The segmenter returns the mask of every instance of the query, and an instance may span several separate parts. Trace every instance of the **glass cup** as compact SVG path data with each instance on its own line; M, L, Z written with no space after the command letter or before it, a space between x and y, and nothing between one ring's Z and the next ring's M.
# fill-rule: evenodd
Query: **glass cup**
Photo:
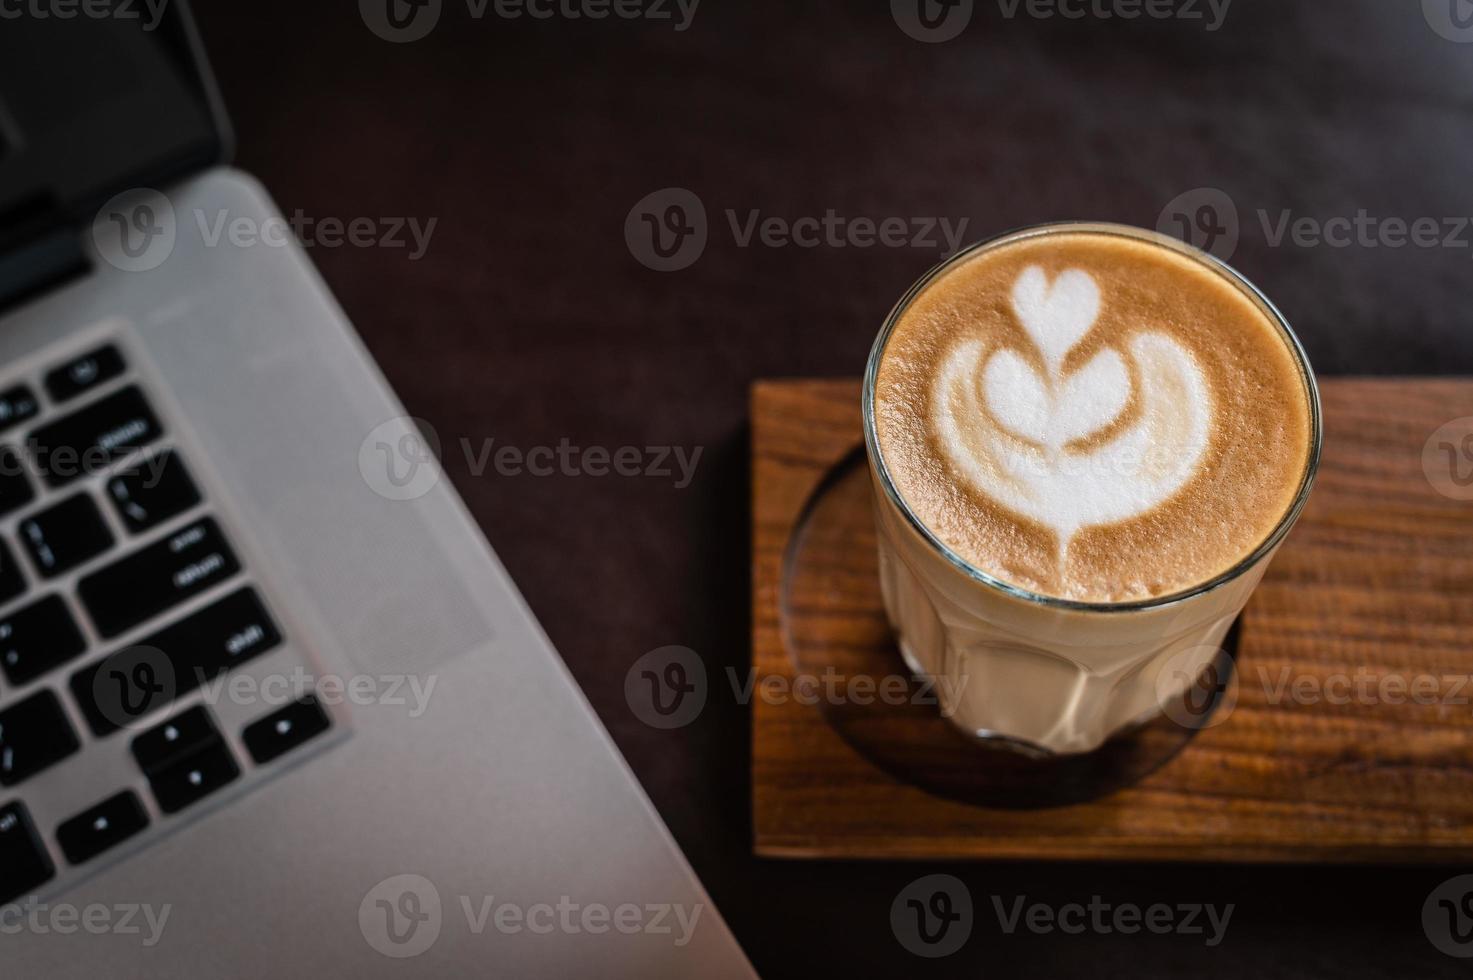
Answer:
M1069 222L1024 228L972 246L932 269L913 286L890 313L869 355L863 390L863 425L874 494L882 594L888 617L907 665L917 674L935 678L943 714L966 732L1036 756L1069 755L1094 751L1114 735L1151 720L1178 701L1220 654L1221 643L1306 503L1318 468L1322 438L1320 396L1303 348L1278 310L1245 278L1221 261L1164 235L1119 225ZM912 300L941 274L987 249L1053 231L1095 232L1129 237L1170 249L1202 262L1240 287L1272 321L1293 353L1305 385L1311 417L1309 463L1292 504L1266 539L1229 570L1188 590L1148 600L1117 603L1083 602L1038 594L1004 582L956 554L911 512L889 476L879 445L873 405L880 361L893 329Z

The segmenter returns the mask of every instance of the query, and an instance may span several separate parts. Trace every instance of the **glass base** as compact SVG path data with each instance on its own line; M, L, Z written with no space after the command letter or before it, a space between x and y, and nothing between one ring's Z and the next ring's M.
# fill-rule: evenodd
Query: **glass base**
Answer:
M1032 809L1081 803L1132 785L1172 759L1209 720L1231 677L1239 630L1236 623L1224 643L1224 650L1183 698L1192 702L1192 725L1184 726L1162 713L1142 720L1090 753L1063 756L996 732L965 733L942 715L934 687L898 648L885 615L879 584L871 483L862 447L834 466L808 501L788 543L780 604L782 633L797 676L795 686L839 735L879 769L937 796L969 804L1011 809Z

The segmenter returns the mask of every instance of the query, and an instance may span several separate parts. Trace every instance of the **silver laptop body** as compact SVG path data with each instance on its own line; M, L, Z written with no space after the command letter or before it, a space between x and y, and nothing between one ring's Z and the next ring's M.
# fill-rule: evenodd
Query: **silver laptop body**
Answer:
M243 246L211 235L221 216L266 228L279 211L252 178L219 166L105 205L92 228L78 228L91 270L0 315L0 394L19 386L35 394L34 413L0 434L24 459L34 432L141 397L153 414L153 435L123 419L115 459L57 488L30 462L35 498L0 519L0 537L26 588L0 606L0 657L8 619L45 597L72 615L84 649L16 685L0 675L0 726L18 703L49 709L16 713L20 752L11 785L0 785L0 854L5 834L28 836L54 868L49 879L13 902L0 919L0 974L8 978L406 977L750 977L742 952L592 711L300 247L289 240ZM247 595L261 620L219 634L229 670L193 678L150 643L204 642L177 623L202 622ZM108 599L132 555L185 555L214 541L217 550L169 571L183 598L165 609ZM165 452L189 473L198 501L142 531L132 525L149 509L126 495ZM107 678L155 683L173 668L170 695L99 735L97 705ZM70 566L63 559L75 526L47 525L46 512L81 495L100 517L113 545ZM22 739L38 718L73 729L77 746L52 762ZM199 738L203 717L213 762L170 754L170 745ZM51 398L57 376L81 393ZM100 371L90 356L111 349ZM151 573L133 572L143 593Z

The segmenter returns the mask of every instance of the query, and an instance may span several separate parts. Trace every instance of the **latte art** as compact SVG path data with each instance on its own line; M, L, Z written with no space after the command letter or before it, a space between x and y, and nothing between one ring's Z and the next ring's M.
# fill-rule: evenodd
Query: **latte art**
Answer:
M1163 241L1106 231L1060 227L963 254L931 277L895 316L878 355L872 399L876 443L890 481L915 520L957 556L994 578L1043 595L1101 603L1133 601L1183 592L1222 574L1253 553L1289 512L1308 471L1313 441L1310 382L1290 339L1258 297L1208 260Z
M1012 290L1012 309L1032 342L1034 357L1008 346L988 351L982 340L961 341L942 362L931 398L931 418L941 447L955 473L992 500L1053 530L1062 561L1076 532L1085 527L1113 523L1150 512L1178 491L1195 472L1208 443L1212 395L1192 355L1168 335L1144 330L1129 339L1130 367L1120 352L1109 346L1072 372L1064 369L1065 358L1093 327L1101 306L1097 282L1083 270L1066 270L1050 284L1042 268L1032 265L1019 276ZM1122 427L1116 425L1132 406L1133 423ZM1101 440L1101 433L1116 427L1120 432Z

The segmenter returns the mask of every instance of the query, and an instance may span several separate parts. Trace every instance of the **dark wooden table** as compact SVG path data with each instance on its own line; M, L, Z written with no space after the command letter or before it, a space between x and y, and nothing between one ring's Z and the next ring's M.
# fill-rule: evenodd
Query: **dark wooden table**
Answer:
M1473 373L1473 327L1468 310L1473 204L1473 45L1447 39L1453 22L1415 0L1236 0L1218 26L1205 0L1192 4L1206 20L1101 18L1080 0L1083 19L1038 18L1004 0L977 0L966 30L945 44L910 38L884 3L706 2L682 32L670 20L508 19L449 0L429 37L395 45L370 32L354 3L200 2L197 12L239 132L238 164L260 177L285 209L315 218L438 219L425 254L413 262L405 248L316 245L311 254L409 409L437 428L456 484L762 973L781 976L1455 977L1465 965L1434 950L1420 925L1423 900L1457 869L1101 865L789 863L754 859L750 849L748 715L725 674L749 666L747 388L756 377L856 375L884 312L946 245L780 246L739 239L753 211L788 222L807 217L967 220L966 239L1041 220L1087 216L1155 226L1174 199L1203 187L1224 191L1239 212L1235 262L1285 309L1321 373ZM990 896L1048 903L1234 903L1226 940L1213 949L1193 935L1003 934ZM675 446L703 453L688 487L674 477L476 472L476 453L494 438L493 448ZM937 871L962 877L976 902L977 924L966 948L945 960L919 960L900 947L888 926L891 901L913 879ZM705 711L685 728L665 732L642 724L623 696L626 671L644 652L673 643L698 650L713 681ZM685 187L704 203L708 241L697 261L676 272L646 269L626 243L626 216L646 194ZM1422 244L1396 244L1424 217ZM1204 196L1173 207L1196 221ZM1228 228L1221 209L1201 226Z

